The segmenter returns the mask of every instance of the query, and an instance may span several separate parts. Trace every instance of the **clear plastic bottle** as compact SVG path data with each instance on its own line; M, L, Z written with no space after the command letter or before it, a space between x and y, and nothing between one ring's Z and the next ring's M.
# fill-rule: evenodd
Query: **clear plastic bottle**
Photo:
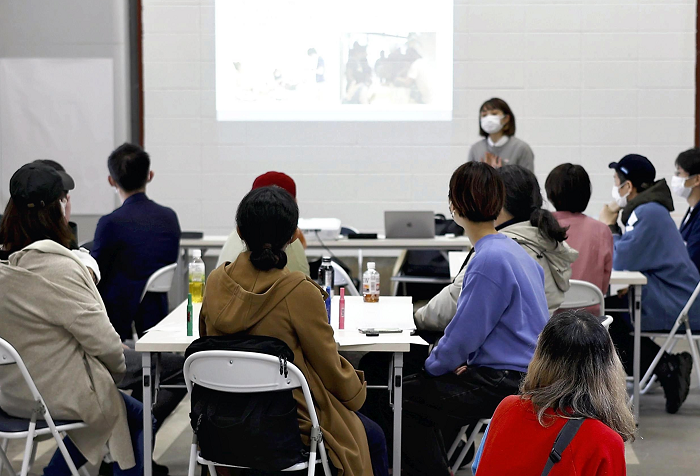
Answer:
M193 303L201 303L203 298L203 293L205 281L205 265L201 257L201 250L195 248L192 252L193 259L189 264L188 268L189 272L189 293L191 294Z
M331 257L322 257L322 263L319 269L318 279L318 283L324 290L330 286L330 293L331 297L333 296L334 282L334 270L331 263Z
M363 296L364 302L378 302L380 295L380 274L376 271L374 262L367 262L367 269L363 275Z

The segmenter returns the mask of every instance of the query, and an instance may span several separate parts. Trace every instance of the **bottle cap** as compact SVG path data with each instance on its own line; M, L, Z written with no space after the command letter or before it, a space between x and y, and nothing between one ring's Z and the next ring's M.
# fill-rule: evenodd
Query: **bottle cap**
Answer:
M341 299L345 297L345 289L346 288L342 287L340 289L340 297Z
M201 258L201 250L199 249L194 249L193 248L192 253L193 258Z
M375 269L375 262L368 262L367 264L367 268L370 269Z
M329 262L331 261L331 257L325 256L322 257L322 262Z

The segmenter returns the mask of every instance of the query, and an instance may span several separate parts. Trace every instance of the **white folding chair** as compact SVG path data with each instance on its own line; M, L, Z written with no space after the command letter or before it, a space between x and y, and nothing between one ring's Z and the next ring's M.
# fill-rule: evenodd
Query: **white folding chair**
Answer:
M6 454L9 439L26 439L20 475L26 476L32 465L36 454L36 448L35 439L40 436L52 435L56 442L73 476L87 476L88 474L84 467L79 472L69 454L63 440L66 431L88 427L85 423L78 421L60 421L54 422L44 401L37 389L27 369L20 356L11 344L0 338L0 365L16 365L26 384L34 401L31 418L27 419L11 417L0 410L0 474L5 467L11 476L17 476Z
M453 474L456 474L459 469L462 465L467 453L475 442L478 435L483 430L490 424L491 419L480 419L477 423L471 433L454 464L451 469ZM460 443L465 437L468 429L468 425L464 425L460 430L457 436L447 454L448 461L454 454Z
M321 462L326 476L331 475L321 431L309 386L302 372L292 363L287 363L287 376L280 373L280 361L277 357L265 354L237 351L214 350L197 352L189 356L185 362L183 371L188 392L191 394L193 384L222 392L241 393L269 392L301 388L307 405L312 425L310 440L310 452L308 461L300 462L282 471L299 471L308 468L308 476L314 476L316 464ZM196 463L206 465L211 476L217 476L215 466L239 467L205 460L197 450L197 435L193 433L188 472L188 476L194 476ZM320 462L316 457L317 449L320 455Z
M581 309L593 306L599 306L599 317L605 316L605 312L604 295L598 287L591 283L578 280L570 280L570 288L565 294L564 301L559 308L560 310L569 309Z
M337 262L331 261L332 266L334 270L334 282L335 286L345 287L348 295L351 296L360 296L360 293L354 284L351 278L343 268Z
M674 325L668 333L660 333L642 332L640 335L654 339L665 338L665 340L640 382L641 393L646 393L651 387L657 378L653 373L657 365L665 352L671 353L679 339L687 338L693 360L693 364L700 382L700 357L699 352L700 342L700 335L693 335L690 326L688 313L695 302L700 292L700 282L698 284L678 316ZM685 335L677 335L678 330L681 325L685 325Z
M177 264L178 263L173 263L157 270L150 276L145 286L139 301L142 302L147 292L153 292L166 293L170 291Z

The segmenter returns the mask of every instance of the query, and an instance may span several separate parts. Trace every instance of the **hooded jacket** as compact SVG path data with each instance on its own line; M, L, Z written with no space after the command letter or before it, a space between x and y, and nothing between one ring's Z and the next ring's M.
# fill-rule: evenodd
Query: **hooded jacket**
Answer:
M299 272L290 272L287 268L280 270L260 271L251 264L249 252L243 252L234 262L219 267L212 272L206 284L200 317L200 335L223 335L241 332L278 338L285 342L294 353L294 363L302 372L308 381L331 462L339 471L339 475L373 475L367 440L363 424L354 412L360 409L366 397L366 386L362 373L356 371L348 361L338 354L332 328L328 323L324 300L327 295L309 278ZM297 388L294 392L298 407L298 416L303 442L308 445L311 424L302 391Z
M87 269L71 251L52 240L41 240L10 255L9 260L0 263L0 336L11 344L21 356L53 418L65 420L79 419L88 424L87 428L69 431L70 438L91 464L99 464L105 444L109 444L110 454L123 470L133 467L135 462L124 402L115 383L120 381L126 372L122 342L110 322L100 295ZM1 366L0 374L0 407L11 415L28 418L34 405L32 397L16 366Z
M672 196L666 182L662 179L630 200L624 209L621 218L626 231L623 235L617 225L611 226L614 235L613 270L640 271L647 277L648 281L642 292L642 330L649 331L670 329L700 280L700 274L690 258L680 233L670 215L674 208ZM692 329L700 329L700 308L697 300L690 313L691 325Z
M545 276L545 292L550 315L559 308L564 300L564 294L570 288L571 270L571 265L578 257L578 252L570 247L566 242L558 243L542 235L537 227L531 225L529 221L524 221L507 226L499 232L513 239L524 248L527 253L543 268Z

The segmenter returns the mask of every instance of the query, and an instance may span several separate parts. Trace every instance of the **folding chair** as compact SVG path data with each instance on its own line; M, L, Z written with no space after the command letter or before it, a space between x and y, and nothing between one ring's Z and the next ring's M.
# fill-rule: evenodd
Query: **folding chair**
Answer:
M142 292L139 302L142 302L145 296L149 292L166 293L170 291L174 275L177 267L177 263L174 263L161 268L153 273L149 278ZM136 330L135 322L132 321L132 337L134 342L138 341L138 334Z
M472 445L474 444L478 435L484 428L490 424L491 420L490 418L488 419L482 419L478 421L471 433L454 464L451 469L452 473L456 474L459 469L462 465L463 461ZM452 457L460 443L466 435L468 429L468 425L464 425L460 430L457 436L447 454L448 461Z
M700 336L693 335L690 327L688 314L696 299L700 291L700 282L698 284L678 316L674 325L668 333L661 333L641 332L642 336L654 339L661 338L666 338L660 349L646 372L640 382L641 393L643 394L647 392L655 381L656 377L653 373L657 365L665 352L671 353L679 339L687 338L689 344L694 366L700 382L700 364L699 345ZM677 335L678 330L681 325L685 326L685 336L681 335Z
M570 288L565 294L564 301L559 308L560 310L569 309L581 309L593 306L599 306L599 317L605 316L605 312L604 295L598 287L588 282L577 280L570 280Z
M352 280L343 267L339 264L331 260L331 264L334 270L334 274L335 278L334 281L335 286L345 287L349 296L359 296L361 295Z
M301 388L308 408L312 425L310 441L310 452L308 461L302 461L282 471L299 471L308 468L308 476L314 476L316 464L322 463L325 476L331 475L321 431L309 386L302 372L292 363L287 364L287 376L282 375L280 369L280 360L274 356L252 352L215 350L198 352L189 356L185 362L183 371L188 391L191 395L193 383L220 392L241 393L271 392ZM196 463L206 465L211 476L217 476L215 466L240 467L219 463L202 458L197 448L198 444L196 434L193 434L189 463L188 476L194 476ZM317 448L320 455L320 461L316 459Z
M6 453L9 439L26 439L25 447L20 476L27 476L28 472L34 461L36 450L35 437L52 434L73 476L88 476L84 466L79 473L63 442L66 431L88 427L85 423L78 421L58 421L54 422L25 365L20 356L11 344L0 338L0 365L16 365L22 376L34 400L31 418L27 419L12 417L0 410L0 474L5 466L11 476L16 476Z

